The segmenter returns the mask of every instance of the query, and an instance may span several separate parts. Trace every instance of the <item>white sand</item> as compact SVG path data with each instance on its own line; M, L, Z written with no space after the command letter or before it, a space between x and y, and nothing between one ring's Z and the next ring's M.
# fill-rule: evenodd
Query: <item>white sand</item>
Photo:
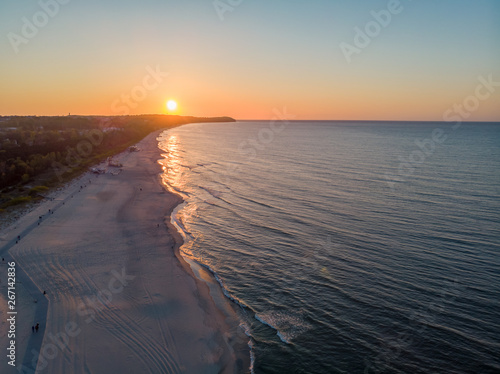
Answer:
M66 188L56 200L43 204L22 218L0 237L0 248L21 233L23 238L8 251L33 282L29 289L32 296L23 293L23 311L19 310L18 319L23 321L24 340L28 348L27 356L23 357L24 352L18 351L18 363L28 366L34 357L33 350L42 353L38 361L37 373L197 373L239 373L237 366L248 368L248 362L237 360L233 347L228 343L234 333L233 320L219 310L210 297L207 285L195 279L186 263L181 260L175 250L177 235L169 234L166 217L179 201L178 197L169 193L160 185L158 175L161 170L155 161L161 157L156 140L158 132L148 136L139 145L141 152L120 154L117 158L125 166L119 175L86 175ZM42 328L36 337L29 330L34 319L33 298L43 298L42 290L46 290L49 303L46 320L40 321ZM59 205L54 213L46 215L38 227L38 216ZM0 359L0 372L8 373L5 356ZM0 303L3 311L6 304Z

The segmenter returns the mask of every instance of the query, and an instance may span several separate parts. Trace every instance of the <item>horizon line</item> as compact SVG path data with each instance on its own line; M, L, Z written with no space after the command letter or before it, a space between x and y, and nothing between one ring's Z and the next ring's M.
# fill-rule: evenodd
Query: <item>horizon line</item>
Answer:
M175 114L162 114L145 113L141 114L117 115L88 114L90 115L80 114L58 115L38 115L34 114L28 115L19 115L15 114L11 115L0 115L0 118L9 117L35 117L39 118L48 117L46 118L55 117L59 118L70 117L127 117L150 116L173 116L182 117L205 118L229 118L233 119L237 122L266 121L280 120L278 119L269 119L271 118L263 119L239 119L227 115L211 116L199 116ZM367 119L309 119L287 119L288 122L407 122L422 123L431 122L448 123L456 122L458 121L431 120L398 119L375 119L371 120ZM500 119L496 120L462 120L461 123L500 123Z

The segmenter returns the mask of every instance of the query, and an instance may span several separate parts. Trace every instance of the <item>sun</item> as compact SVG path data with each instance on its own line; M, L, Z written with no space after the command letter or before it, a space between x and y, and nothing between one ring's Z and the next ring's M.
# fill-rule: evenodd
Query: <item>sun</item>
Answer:
M167 108L169 111L173 111L177 109L177 102L173 100L168 100L166 104Z

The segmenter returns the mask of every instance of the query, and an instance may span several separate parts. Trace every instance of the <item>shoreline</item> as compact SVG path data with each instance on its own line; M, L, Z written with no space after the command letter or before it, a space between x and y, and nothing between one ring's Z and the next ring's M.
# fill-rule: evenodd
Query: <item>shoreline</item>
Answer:
M230 325L236 321L219 309L210 294L209 287L200 281L180 253L182 238L170 221L172 211L183 201L179 195L171 193L161 181L161 169L158 162L163 152L158 146L157 138L165 129L152 132L138 144L143 151L135 153L122 152L114 157L124 164L123 171L117 175L94 176L88 173L70 183L58 195L67 195L65 201L60 199L43 202L11 225L1 239L11 236L50 205L58 202L61 212L55 210L42 225L46 228L43 235L38 226L31 229L41 235L31 235L29 231L12 251L20 268L30 269L30 277L38 289L48 289L47 331L54 335L64 331L64 322L72 321L80 327L81 333L68 343L69 349L62 349L56 358L47 361L48 372L84 372L85 368L127 372L133 372L138 360L127 359L125 363L113 364L113 359L123 357L123 353L111 351L108 362L98 358L103 346L113 350L113 344L124 343L129 349L138 343L148 345L147 358L141 362L153 372L180 372L190 368L226 373L249 371L250 353L244 358L234 333L237 327ZM86 325L89 315L79 315L82 298L88 307L87 298L100 289L106 291L106 279L102 282L104 273L109 277L115 271L106 266L105 252L112 247L113 239L120 241L123 247L112 248L115 255L119 255L127 275L138 279L141 284L124 287L125 291L116 295L111 305L100 305L111 317L98 308L94 310L92 324ZM96 227L86 227L85 222L90 226L98 222L101 230L110 232L101 236L111 242L98 249L88 238L88 234L96 232ZM124 320L134 324L136 319L141 319L138 329L146 326L151 335L135 331L121 332ZM139 227L145 221L154 221L162 210L161 220L166 224L166 231L159 224L147 229L151 233L143 233ZM79 250L100 258L82 263L77 260ZM18 351L18 362L28 363L31 358L29 344L23 359ZM90 180L87 185L75 192L74 188L84 179ZM112 334L103 333L99 325L104 322L112 325L106 329ZM41 354L49 344L46 333L40 348ZM99 209L97 216L106 216L104 220L95 220L92 208ZM147 241L153 244L149 254L142 247ZM141 214L145 219L136 222L129 219ZM63 283L47 277L53 275L64 278ZM113 195L120 195L116 205L107 202L114 200ZM48 241L46 249L35 248L43 245L44 239ZM73 251L73 258L65 258L68 251ZM88 343L89 337L102 342ZM167 267L172 274L162 276ZM116 215L102 208L107 205ZM44 365L38 361L38 371ZM139 176L149 177L149 182Z
M158 175L158 183L169 193L178 197L179 201L167 213L165 222L169 232L175 240L174 252L179 262L194 280L202 287L206 287L204 297L210 300L214 305L222 318L229 321L233 326L231 334L226 337L233 350L236 360L238 368L237 373L250 373L252 365L251 350L248 342L249 338L241 328L240 323L240 318L237 314L235 305L224 294L222 287L217 281L214 274L210 270L195 262L190 261L182 255L181 248L185 243L182 235L174 222L177 211L182 209L186 201L179 193L175 191L162 180L160 172ZM159 162L164 151L158 146L160 154ZM157 139L160 134L171 129L166 129L158 132ZM225 374L225 370L220 372ZM218 303L216 299L220 300Z

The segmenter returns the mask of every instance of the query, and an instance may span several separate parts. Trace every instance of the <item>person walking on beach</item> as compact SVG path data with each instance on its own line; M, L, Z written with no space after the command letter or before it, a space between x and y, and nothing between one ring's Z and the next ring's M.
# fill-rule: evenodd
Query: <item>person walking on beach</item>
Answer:
M35 327L33 325L32 327L32 333L36 332L35 331Z
M35 327L36 332L38 332L39 327L39 323L37 323Z

